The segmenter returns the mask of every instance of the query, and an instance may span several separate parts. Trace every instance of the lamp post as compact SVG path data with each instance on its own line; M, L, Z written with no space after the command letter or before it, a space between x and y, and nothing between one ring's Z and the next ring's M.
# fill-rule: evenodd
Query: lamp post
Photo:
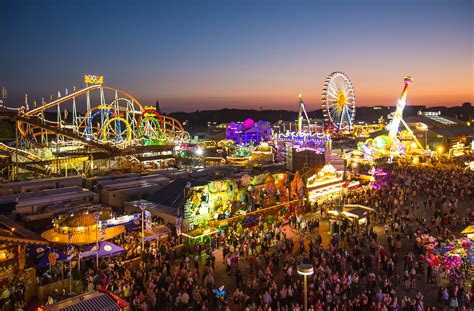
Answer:
M99 223L100 213L98 212L97 211L94 215L94 216L96 220L96 265L97 273L99 273Z
M141 202L139 207L141 211L142 220L141 233L141 247L142 255L144 252L144 219L145 205L142 203Z
M304 277L304 310L307 311L307 277L308 275L312 275L314 272L313 266L309 264L300 263L302 264L298 265L297 270L298 274L303 275Z

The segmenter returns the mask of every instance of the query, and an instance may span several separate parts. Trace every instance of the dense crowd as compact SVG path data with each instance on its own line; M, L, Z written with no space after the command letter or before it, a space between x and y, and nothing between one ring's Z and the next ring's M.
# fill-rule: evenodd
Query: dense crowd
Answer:
M101 286L130 302L133 310L303 310L303 281L296 271L299 263L311 263L316 270L308 279L308 310L430 310L448 308L459 310L472 308L473 287L465 287L466 271L461 268L451 273L456 277L451 279L441 268L429 266L422 258L416 237L425 232L442 240L450 239L461 226L469 222L468 216L458 208L460 203L473 200L472 174L456 163L437 163L414 166L408 163L391 164L382 167L387 174L379 189L366 188L346 194L346 203L361 204L375 209L363 226L355 226L347 220L341 223L341 227L324 246L320 230L328 211L335 208L338 202L334 200L319 203L317 207L322 219L311 219L298 211L290 215L282 214L271 224L262 220L256 228L230 228L211 242L196 246L182 256L175 256L173 252L159 251L154 241L148 244L141 261L124 262L124 258L111 259L107 264L102 264L99 275L91 267L85 277L88 290ZM438 286L438 300L426 304L423 292L427 286ZM136 239L121 241L135 255L141 252Z

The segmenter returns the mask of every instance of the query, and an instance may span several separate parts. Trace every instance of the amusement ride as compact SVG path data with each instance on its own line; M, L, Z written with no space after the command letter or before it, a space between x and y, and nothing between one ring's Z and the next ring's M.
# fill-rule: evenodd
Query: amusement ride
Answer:
M323 90L322 99L323 114L324 114L326 124L329 126L330 131L337 132L352 132L355 116L355 104L356 106L354 90L351 82L347 76L343 72L337 71L330 74L325 81Z
M392 121L388 127L389 132L388 135L380 135L372 139L368 139L365 143L359 143L358 148L360 151L372 157L378 158L387 157L391 157L403 154L413 153L425 150L408 125L403 119L403 111L407 103L406 99L407 97L408 88L413 82L413 78L407 75L404 79L404 87L397 103L395 112L394 112ZM408 139L402 139L400 128L400 124L403 124L408 134Z
M93 160L107 160L109 166L120 162L117 157L134 157L155 159L171 158L175 145L187 142L189 137L180 122L173 118L160 114L154 107L142 105L135 97L119 89L103 85L103 76L84 75L85 88L79 90L73 89L73 93L62 96L58 91L58 98L36 105L31 109L25 105L16 112L9 110L3 113L16 122L17 135L15 147L0 144L0 149L12 154L13 169L11 174L15 174L17 167L43 175L62 175L64 169L72 169L85 171L93 169ZM81 114L78 107L85 107L85 113Z
M173 164L177 157L186 158L202 157L202 148L190 154L189 135L178 120L159 113L154 106L145 106L127 92L105 85L103 76L84 75L85 87L68 94L67 89L63 97L58 91L58 98L36 104L31 109L25 96L25 104L19 108L10 108L3 105L2 118L8 118L16 124L15 146L0 143L0 149L10 154L9 177L13 180L18 172L30 171L38 175L55 176L68 175L68 170L73 170L78 174L90 176L104 168L108 170L152 163L153 167L166 167ZM226 135L245 152L230 152L226 162L222 147L216 149L218 154L205 156L223 165L236 157L241 164L243 157L250 166L252 154L261 155L261 151L248 147L256 143L295 147L330 152L332 141L340 144L355 143L354 138L368 137L383 129L384 123L363 126L354 124L356 105L354 89L350 80L343 72L335 71L328 76L323 86L322 103L325 125L320 127L310 121L302 95L298 96L299 111L296 131L285 131L273 135L270 123L255 122L249 119L241 124L229 123ZM409 86L414 80L408 76L404 80L404 87L388 130L388 135L381 135L358 143L355 151L373 158L389 157L413 151L420 152L423 147L403 119L403 114ZM401 123L406 127L403 136L399 129Z

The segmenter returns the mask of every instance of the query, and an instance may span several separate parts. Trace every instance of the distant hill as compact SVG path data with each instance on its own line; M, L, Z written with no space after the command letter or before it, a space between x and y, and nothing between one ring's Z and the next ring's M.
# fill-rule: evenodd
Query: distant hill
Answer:
M169 116L173 117L182 122L186 121L186 128L190 130L207 127L208 122L225 123L243 121L249 117L257 121L262 120L276 122L280 120L287 121L296 120L299 112L286 110L266 110L244 109L230 109L226 108L218 110L205 110L188 113L184 112L178 112L170 113ZM415 115L420 111L441 111L442 115L450 116L464 121L468 121L474 119L474 107L469 103L464 103L463 105L455 107L437 107L415 106L406 106L404 112L404 116L410 116ZM388 114L395 111L395 107L381 106L375 107L356 107L356 122L366 122L370 123L377 122L381 116L386 119ZM310 118L322 119L323 115L322 108L308 113Z

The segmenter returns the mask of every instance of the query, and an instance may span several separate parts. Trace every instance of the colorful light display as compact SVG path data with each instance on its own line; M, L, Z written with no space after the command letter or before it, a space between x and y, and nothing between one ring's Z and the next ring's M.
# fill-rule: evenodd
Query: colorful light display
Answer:
M382 135L378 136L373 139L369 139L364 143L358 143L357 148L360 151L375 158L405 154L407 151L417 149L418 146L422 150L423 148L418 140L403 119L403 110L406 105L406 101L408 86L413 82L413 78L407 75L404 79L404 87L401 95L398 101L392 122L389 126L389 135ZM402 133L398 130L402 122L406 129L406 132ZM411 137L416 145L413 145L407 141L401 141ZM397 136L401 136L401 140Z
M241 123L236 123L232 122L228 124L226 132L226 139L234 141L237 144L241 144L245 145L250 144L257 144L261 142L266 142L270 141L272 134L272 130L271 123L266 121L260 121L256 122L250 118Z
M297 145L316 145L323 146L327 143L332 141L329 133L318 133L296 132L291 132L287 131L286 133L280 133L278 136L278 142L291 142Z
M104 77L100 75L84 75L84 82L88 84L100 85L104 83Z
M323 111L327 124L330 124L330 129L333 129L337 131L353 131L353 124L355 117L355 96L352 84L347 76L341 72L332 72L327 78L325 82L322 96L323 104Z
M256 209L274 205L278 202L286 201L287 197L286 193L287 175L283 173L276 174L264 174L253 176L245 175L239 179L227 179L212 181L204 186L193 187L188 191L185 206L185 212L184 221L188 232L197 228L205 228L209 226L211 222L225 219L236 216L243 215Z
M402 119L404 109L406 105L406 99L408 90L408 86L413 82L413 78L407 75L404 79L404 87L401 95L397 103L396 110L392 121L390 125L390 130L385 148L386 150L390 150L393 142L396 137L399 130L399 126Z
M341 191L341 188L344 183L342 179L342 174L338 172L331 164L327 164L317 173L307 179L306 183L306 187L308 192L308 198L311 203L323 196Z

